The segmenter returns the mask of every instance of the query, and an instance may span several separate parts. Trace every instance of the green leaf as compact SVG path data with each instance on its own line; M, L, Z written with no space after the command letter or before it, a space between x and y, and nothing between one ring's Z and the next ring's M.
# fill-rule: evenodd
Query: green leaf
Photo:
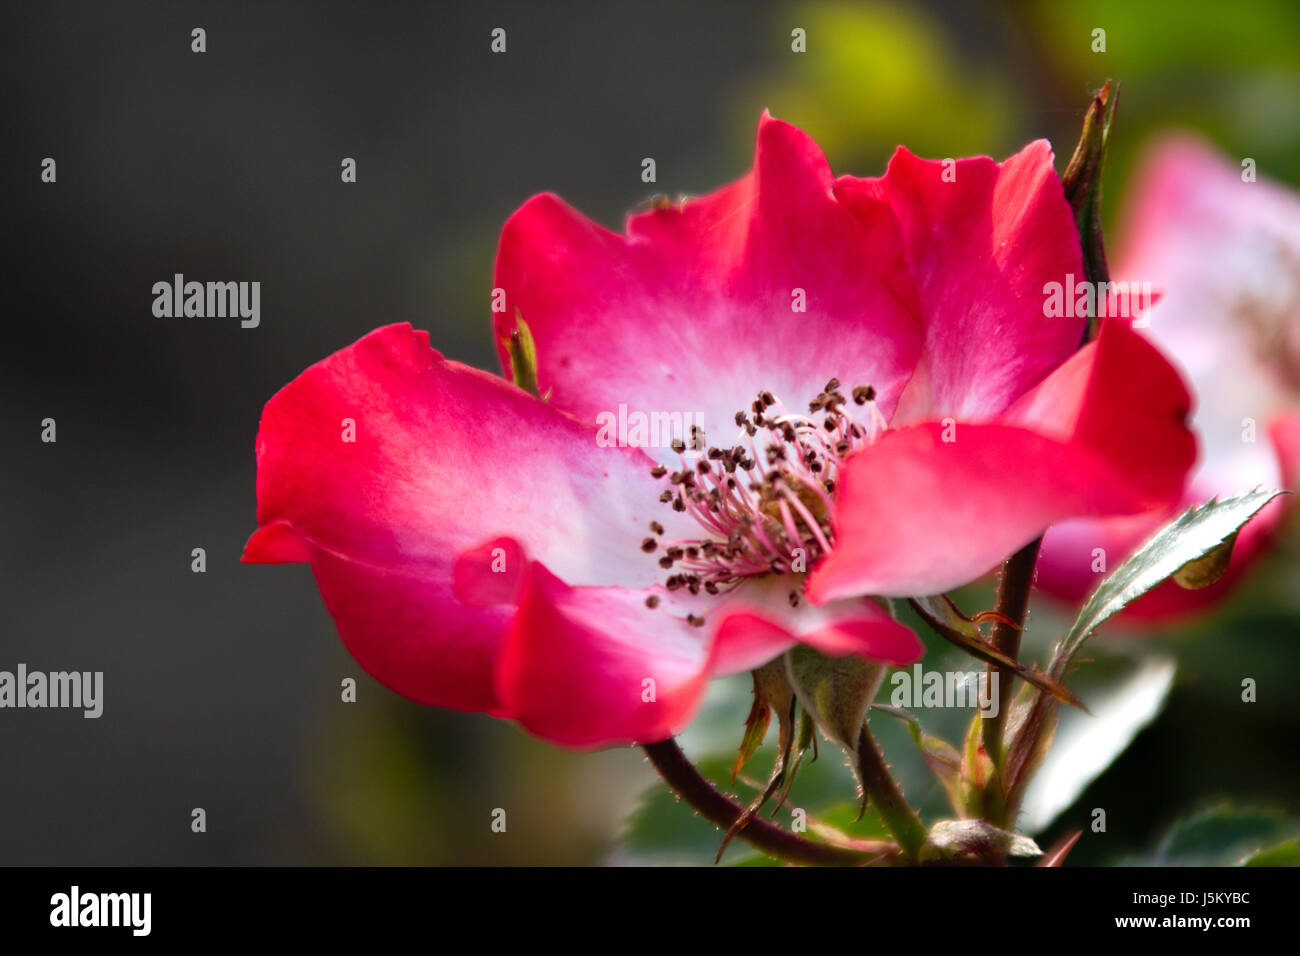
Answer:
M1276 866L1300 866L1300 838L1293 837L1269 849L1262 850L1246 858L1243 862L1244 866L1253 867Z
M1298 860L1297 841L1300 836L1300 822L1273 810L1222 805L1201 812L1174 825L1151 855L1126 861L1131 865L1154 866L1241 866L1292 865Z
M1225 562L1238 531L1272 499L1286 492L1260 488L1221 500L1217 497L1193 507L1154 534L1147 542L1098 586L1059 645L1048 670L1052 679L1064 680L1082 646L1101 624L1156 586L1192 566L1198 568L1191 576L1198 579L1207 572L1198 562L1217 552L1211 562ZM1008 795L1014 807L1027 788L1037 757L1042 751L1041 735L1055 715L1049 700L1036 699L1023 726L1013 735L1007 762Z
M1142 547L1101 583L1085 605L1062 643L1051 670L1053 676L1061 680L1080 647L1099 626L1130 603L1192 563L1196 562L1219 548L1272 499L1285 492L1267 489L1257 489L1226 499L1214 498L1204 504L1193 507L1154 535Z

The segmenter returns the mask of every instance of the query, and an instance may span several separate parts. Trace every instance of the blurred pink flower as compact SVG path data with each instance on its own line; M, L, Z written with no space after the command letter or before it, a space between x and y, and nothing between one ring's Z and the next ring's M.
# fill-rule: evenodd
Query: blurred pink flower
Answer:
M1243 169L1199 141L1180 137L1162 140L1146 153L1128 190L1131 196L1112 273L1114 281L1151 282L1160 298L1137 324L1184 372L1197 396L1193 424L1203 445L1202 458L1181 502L1134 517L1070 521L1053 528L1045 538L1037 582L1043 590L1074 603L1086 597L1103 577L1095 549L1103 549L1106 569L1111 571L1151 534L1178 513L1213 496L1239 493L1260 485L1294 489L1300 473L1300 196L1268 181L1244 182ZM1187 590L1170 581L1131 605L1125 614L1134 619L1175 619L1203 609L1227 595L1273 538L1294 498L1285 495L1272 503L1240 531L1228 570L1217 583L1199 590Z

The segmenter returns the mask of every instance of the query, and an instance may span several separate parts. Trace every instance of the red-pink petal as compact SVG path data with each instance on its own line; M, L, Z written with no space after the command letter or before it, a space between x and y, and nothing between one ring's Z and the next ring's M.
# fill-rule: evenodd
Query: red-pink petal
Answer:
M506 716L494 693L492 674L493 662L510 615L509 605L467 606L454 597L447 569L432 564L400 563L382 567L361 563L322 548L313 547L310 563L324 602L349 653L377 681L408 698L422 704Z
M803 642L830 656L856 655L892 663L909 663L920 658L924 648L913 632L872 601L853 600L818 608L802 602L798 608L788 605L788 587L781 581L748 582L724 597L693 596L663 589L571 588L540 565L530 564L524 570L516 614L498 660L497 686L502 706L533 734L566 746L581 748L660 741L681 731L691 720L711 677L751 670ZM688 613L704 618L701 627L687 623ZM659 599L654 610L644 604L649 594Z
M499 697L510 714L534 735L568 747L581 748L660 741L678 733L692 719L709 676L706 633L681 621L689 600L657 589L653 592L614 588L572 588L538 564L531 564L525 572L517 610L500 651L496 679ZM651 611L644 603L647 593L657 593L662 605Z
M1217 495L1226 496L1249 490L1249 483L1232 489L1216 487L1204 480L1194 481L1176 506L1128 517L1068 521L1050 529L1044 539L1035 583L1042 591L1074 605L1086 599L1100 582L1153 534L1184 511ZM1229 565L1219 580L1205 589L1186 589L1170 580L1125 608L1123 619L1172 624L1212 607L1229 596L1255 562L1273 544L1282 525L1296 505L1295 494L1275 498L1240 530ZM1282 467L1282 487L1293 490L1300 486L1300 414L1284 413L1270 423L1269 436Z
M891 431L848 461L839 486L836 547L810 576L808 596L817 602L867 593L900 595L936 593L972 580L1055 523L1075 516L1131 514L1176 502L1195 454L1195 443L1185 424L1189 398L1178 376L1149 344L1123 325L1106 324L1100 337L1015 405L998 424L932 423Z
M717 629L713 668L717 674L734 673L752 669L774 656L751 654L749 649L765 645L789 647L797 643L807 644L827 656L839 657L851 654L894 665L910 664L924 655L924 647L911 629L895 620L890 614L873 601L853 599L816 608L805 601L793 609L776 604L750 609L740 607L724 612Z
M895 425L951 416L976 422L996 415L1072 353L1080 343L1083 319L1044 317L1045 285L1073 274L1078 282L1084 277L1077 230L1055 169L1050 145L1040 139L1000 164L986 157L947 161L924 161L900 146L882 178L840 177L835 192L845 204L859 209L883 201L894 211L905 237L909 269L919 295L925 329L924 344L916 374L901 399Z
M1001 420L1082 446L1116 472L1115 479L1128 487L1148 507L1164 507L1177 500L1196 457L1196 441L1188 427L1192 399L1182 379L1165 357L1143 337L1119 321L1104 320L1097 340L1079 351L1008 410Z
M466 604L453 593L454 563L462 553L508 535L529 555L575 583L649 585L661 574L652 557L636 549L651 517L671 524L673 517L657 500L659 486L647 473L651 462L638 451L599 447L591 430L495 376L445 360L428 346L427 334L399 324L380 329L308 369L267 403L258 437L258 530L247 543L243 560L261 563L309 560L344 641L363 667L392 689L421 702L464 709L498 710L491 669L508 612L488 603L496 582L458 582L473 600ZM355 429L355 441L344 441L347 428Z
M914 297L896 221L884 203L861 202L855 216L838 202L830 169L816 144L797 128L764 115L760 123L753 171L742 180L705 197L629 218L626 235L617 235L589 221L552 195L536 196L511 217L503 230L496 268L496 285L506 291L506 311L495 316L503 364L508 361L503 342L514 325L516 308L528 324L536 341L541 388L552 390L551 402L590 423L624 405L632 412L676 411L702 414L707 437L725 444L735 432L734 412L747 407L759 390L770 389L794 409L819 393L832 376L851 386L872 383L887 415L912 370L921 342ZM803 290L807 311L793 312L796 290Z
M835 548L810 575L807 596L818 603L859 594L918 595L938 593L974 579L1041 533L1050 524L1070 515L1135 511L1140 500L1075 445L1050 439L1029 430L1000 424L957 424L955 441L943 441L944 425L925 424L892 431L849 460L840 480Z

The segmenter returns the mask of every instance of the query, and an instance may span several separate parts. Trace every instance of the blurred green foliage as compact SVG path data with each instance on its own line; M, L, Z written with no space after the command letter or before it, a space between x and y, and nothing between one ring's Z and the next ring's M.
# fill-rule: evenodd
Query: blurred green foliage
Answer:
M805 129L835 161L874 159L873 166L855 170L864 175L899 142L922 156L950 157L1000 150L1009 139L1014 98L1010 78L998 71L996 65L963 49L959 39L944 33L934 13L912 5L819 3L797 8L785 19L807 30L809 52L789 58L791 66L760 87L772 113Z

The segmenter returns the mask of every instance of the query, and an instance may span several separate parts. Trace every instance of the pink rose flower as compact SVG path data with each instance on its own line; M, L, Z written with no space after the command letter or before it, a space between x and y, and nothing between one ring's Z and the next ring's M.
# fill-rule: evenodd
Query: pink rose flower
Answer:
M931 594L974 579L1058 520L1140 512L1176 501L1196 449L1184 422L1190 400L1177 374L1141 336L1116 323L1081 350L1083 318L1045 318L1042 287L1083 271L1079 243L1047 143L1037 141L1000 165L987 158L926 162L900 149L880 179L836 178L809 136L764 114L751 173L714 194L630 216L622 236L598 226L549 194L531 199L505 223L496 264L496 334L508 370L508 339L522 316L535 343L540 400L504 379L444 359L410 326L386 326L310 368L267 403L258 438L258 527L245 549L246 562L309 562L346 646L373 677L414 701L514 718L533 734L573 748L664 740L689 723L709 678L755 668L800 641L822 652L906 664L922 655L921 642L872 597ZM355 441L343 441L342 420L353 421Z
M1300 473L1300 197L1266 181L1244 182L1241 167L1224 159L1198 140L1170 137L1146 154L1129 188L1135 200L1127 215L1113 274L1116 281L1149 282L1160 298L1136 325L1182 369L1198 398L1192 422L1206 449L1181 501L1133 517L1069 521L1052 530L1045 539L1039 566L1039 587L1071 602L1085 598L1104 576L1101 572L1115 567L1161 526L1192 505L1260 486L1294 488ZM1186 590L1170 580L1134 603L1125 612L1131 619L1172 621L1204 609L1227 595L1273 539L1293 499L1286 495L1273 501L1239 532L1228 569L1218 582L1200 590Z

